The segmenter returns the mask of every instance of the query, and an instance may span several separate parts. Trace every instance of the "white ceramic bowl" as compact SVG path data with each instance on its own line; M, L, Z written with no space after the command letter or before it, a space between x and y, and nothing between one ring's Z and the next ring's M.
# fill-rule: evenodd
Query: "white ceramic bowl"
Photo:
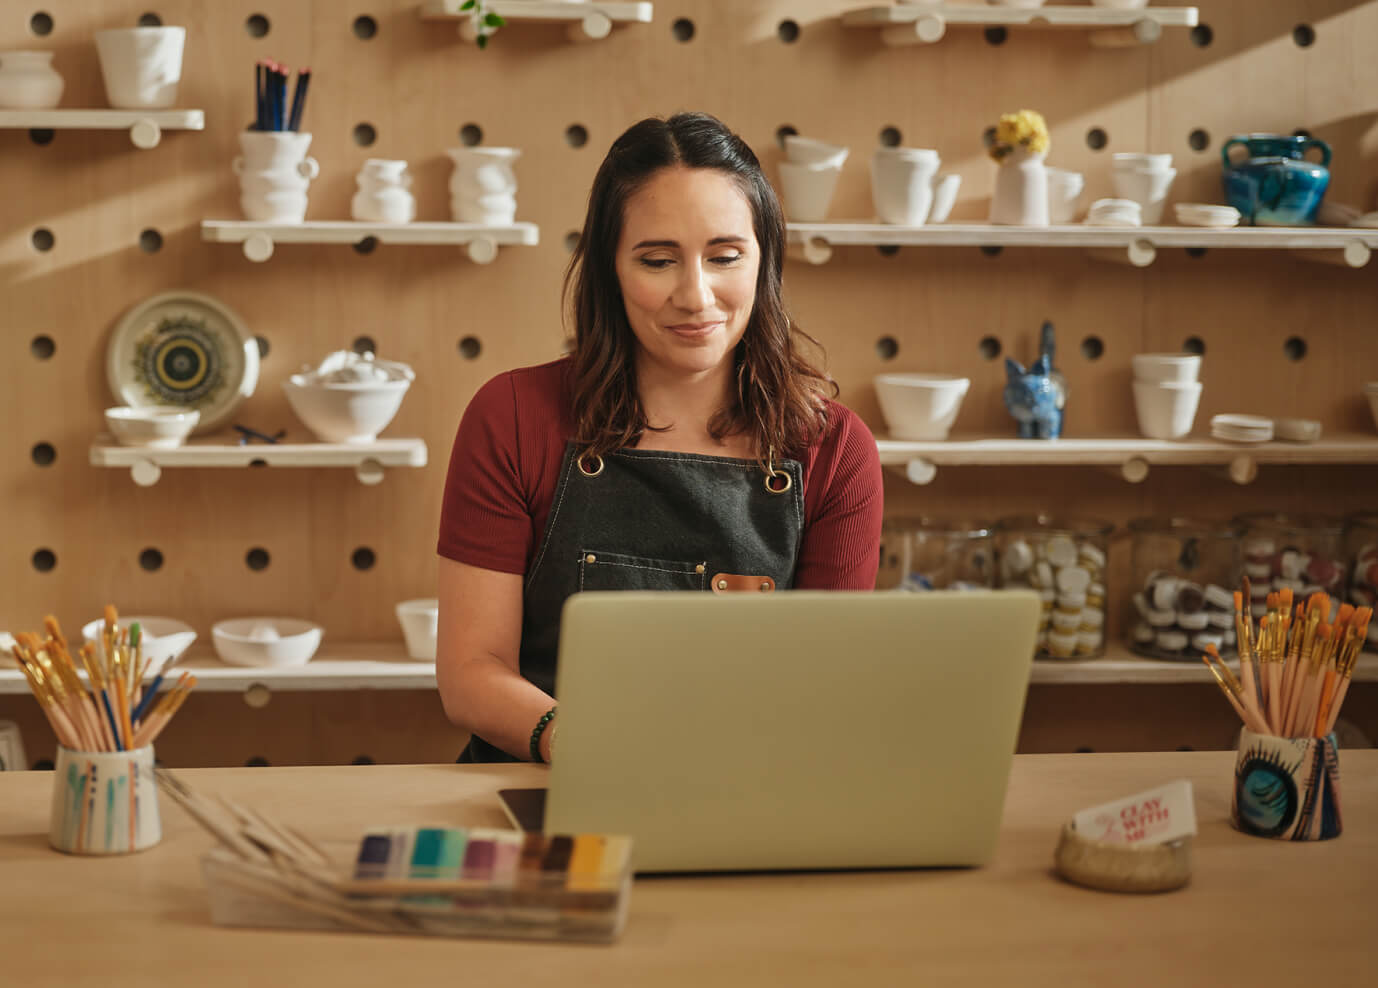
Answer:
M1368 382L1364 385L1364 391L1369 403L1371 411L1375 424L1375 428L1378 428L1378 381Z
M1135 380L1153 383L1190 383L1198 381L1202 360L1201 355L1184 353L1145 353L1133 355L1132 360L1133 375Z
M371 443L395 416L410 384L408 380L350 383L309 383L301 374L290 377L283 385L289 403L297 416L317 438L324 442L347 443Z
M258 667L303 665L311 659L319 646L324 631L320 625L301 619L277 617L255 617L219 621L212 628L212 637L215 650L222 661L232 665Z
M1200 382L1177 382L1161 383L1135 380L1132 384L1140 432L1147 438L1169 440L1182 438L1191 432L1203 387Z
M890 434L893 438L908 440L946 440L970 385L970 379L951 375L922 373L892 373L877 375L874 380L878 400Z
M784 139L785 151L789 161L801 164L824 164L842 167L849 153L849 148L814 139L795 135L787 135Z
M197 638L197 634L191 626L179 620L165 617L121 616L120 627L127 628L136 623L140 624L142 653L149 661L149 675L155 675L169 666L187 650ZM83 640L95 645L100 655L100 637L105 620L97 619L82 626Z
M406 600L397 604L395 610L403 631L409 657L419 661L435 661L438 623L438 598Z
M97 31L95 37L99 61L108 101L112 107L133 109L170 107L175 104L182 70L186 28L178 26L149 26Z
M147 407L141 408L118 407L105 410L104 415L107 427L121 445L165 449L180 447L199 422L199 411L160 407Z
M805 164L789 161L782 161L778 163L784 211L789 220L799 222L820 222L825 219L841 172L841 164Z

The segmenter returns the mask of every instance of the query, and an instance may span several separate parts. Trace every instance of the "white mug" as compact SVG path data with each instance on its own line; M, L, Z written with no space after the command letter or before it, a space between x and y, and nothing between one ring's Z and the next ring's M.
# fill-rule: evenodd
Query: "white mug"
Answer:
M941 159L936 151L929 149L903 148L878 148L873 155L871 165L873 203L879 218L886 223L910 226L921 225L926 222L933 205L935 179L941 165Z
M151 26L99 31L95 35L98 56L108 101L112 107L132 109L171 107L175 104L181 75L186 28L177 26Z

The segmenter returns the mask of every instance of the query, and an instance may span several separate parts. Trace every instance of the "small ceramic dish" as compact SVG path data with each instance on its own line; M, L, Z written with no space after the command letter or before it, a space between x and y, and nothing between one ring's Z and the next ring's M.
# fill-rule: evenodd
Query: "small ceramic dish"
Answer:
M1241 218L1239 211L1233 207L1199 203L1175 203L1174 210L1177 222L1182 225L1205 227L1224 228L1237 226Z
M149 660L148 676L155 675L173 665L197 639L197 633L188 623L168 617L121 616L120 628L128 628L137 622L140 626L142 655ZM83 639L97 648L99 655L101 631L104 625L103 618L86 623L82 628Z
M1322 433L1322 423L1318 421L1296 418L1279 418L1273 420L1275 439L1296 442L1314 442L1320 440Z
M413 660L434 662L436 658L438 620L438 598L406 600L397 604L395 610L404 635L408 654Z
M1184 886L1190 881L1192 869L1192 837L1161 844L1133 844L1105 842L1082 837L1070 822L1062 830L1054 855L1056 870L1065 879L1079 885L1105 891L1129 893L1150 893L1170 891Z
M1221 414L1213 417L1211 421L1211 433L1214 438L1232 442L1253 443L1271 441L1274 437L1274 427L1273 420L1265 417L1235 414Z
M262 667L284 667L304 665L313 657L322 639L323 627L308 620L280 617L252 617L219 621L212 628L212 637L215 650L222 661L232 665Z
M104 410L105 423L120 445L166 449L180 447L196 427L200 417L197 409L181 410L174 408L140 408L118 407Z

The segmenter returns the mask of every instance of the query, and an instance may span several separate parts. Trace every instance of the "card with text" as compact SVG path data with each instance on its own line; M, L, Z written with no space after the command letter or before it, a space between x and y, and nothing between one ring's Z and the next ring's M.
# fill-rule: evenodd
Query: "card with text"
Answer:
M1179 780L1158 788L1078 812L1074 818L1075 829L1082 837L1113 843L1163 843L1196 834L1196 824L1192 787L1188 780Z

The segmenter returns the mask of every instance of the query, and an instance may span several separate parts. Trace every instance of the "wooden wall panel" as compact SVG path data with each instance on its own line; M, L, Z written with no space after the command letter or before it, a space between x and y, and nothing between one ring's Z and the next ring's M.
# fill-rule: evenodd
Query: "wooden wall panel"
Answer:
M0 627L33 628L50 611L74 628L107 603L186 618L204 634L220 618L273 611L320 620L333 639L398 640L394 602L433 593L435 531L450 442L466 401L483 381L508 367L554 358L561 350L559 283L595 169L613 137L640 116L696 107L719 114L754 146L774 177L781 125L852 146L831 214L836 219L870 216L868 158L884 127L898 128L905 144L935 147L964 180L955 218L982 219L994 176L980 134L1003 110L1038 107L1053 127L1050 163L1087 172L1089 198L1109 193L1110 151L1173 151L1179 171L1174 198L1216 199L1220 143L1234 132L1304 128L1335 143L1334 197L1366 209L1377 206L1378 3L1336 0L1201 0L1214 41L1203 48L1178 29L1142 50L1093 50L1080 32L1014 31L997 47L976 30L954 28L939 45L889 49L875 32L841 28L836 15L863 0L658 0L654 23L618 28L606 42L570 46L558 27L507 27L484 53L457 39L452 26L416 18L416 0L43 0L0 0L0 49L51 48L67 83L64 107L104 104L92 31L133 24L147 10L190 28L180 105L206 109L204 133L168 133L156 150L136 151L122 133L63 131L42 147L21 131L1 131L0 335L9 375L0 393ZM1201 420L1222 410L1309 415L1333 432L1373 430L1358 385L1378 376L1378 297L1371 272L1324 268L1279 252L1167 251L1146 271L1094 262L1077 251L904 248L894 255L844 247L826 267L788 266L786 292L799 321L823 342L844 397L878 432L882 426L870 381L881 370L959 371L974 378L958 432L1006 431L1002 366L977 352L986 335L1026 362L1045 318L1057 325L1061 366L1072 385L1067 434L1133 431L1128 358L1141 349L1175 349L1190 335L1208 344ZM347 470L167 470L153 489L136 488L125 471L90 468L86 451L108 403L104 349L113 324L142 298L174 288L207 292L232 306L269 345L258 389L236 418L260 429L306 434L287 409L280 383L302 365L367 334L385 357L410 361L420 375L388 434L424 436L432 462L365 488ZM202 243L201 218L237 218L236 134L250 118L252 63L265 55L315 70L306 122L323 173L311 191L311 218L346 218L356 170L371 155L410 160L422 219L446 218L448 158L462 125L478 124L485 143L521 146L519 217L541 225L539 247L504 249L492 266L471 265L457 248L281 247L268 264L250 264L235 246ZM1123 521L1138 514L1226 514L1255 507L1378 508L1378 468L1264 468L1257 484L1240 489L1196 469L1158 469L1138 488L1091 469L946 469L925 489L886 479L889 511L997 515L1055 508ZM52 36L32 38L28 18L41 7L55 19ZM363 42L350 29L360 13L377 18L378 36ZM1123 585L1128 543L1115 542L1112 592ZM159 547L167 562L157 573L138 567L141 549ZM36 467L29 452L40 441L58 449L54 465ZM29 345L40 334L57 342L52 360L35 360ZM142 229L160 230L165 246L151 255L137 246ZM361 573L349 561L358 546L373 548L378 564ZM38 226L56 234L56 248L39 254L29 241ZM244 564L249 548L268 549L272 565L255 573ZM803 28L796 44L782 43L775 28L787 16ZM57 553L57 568L40 574L30 560L40 547ZM258 12L271 19L268 37L252 38L243 25ZM1307 341L1306 360L1287 360L1282 345L1292 335ZM683 16L696 24L692 42L675 41L670 25ZM1315 27L1315 45L1298 48L1291 31L1302 22ZM1100 360L1085 359L1079 345L1093 335L1105 344ZM462 358L456 344L471 335L482 343L478 359ZM900 344L893 360L881 360L875 342L888 335ZM374 147L354 143L358 123L377 129ZM566 143L571 123L588 128L586 147ZM1084 142L1093 126L1110 137L1099 153ZM1196 127L1211 135L1204 152L1186 143Z

